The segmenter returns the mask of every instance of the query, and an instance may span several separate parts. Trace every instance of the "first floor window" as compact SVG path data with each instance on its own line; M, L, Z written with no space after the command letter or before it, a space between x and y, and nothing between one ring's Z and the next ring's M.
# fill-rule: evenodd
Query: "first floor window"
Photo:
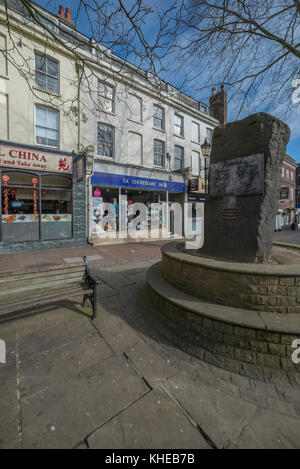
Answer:
M156 166L163 167L164 165L164 164L165 145L163 141L157 140L155 138L154 143L154 165Z
M183 168L184 164L184 150L183 148L179 146L175 146L174 164L174 168L175 170L179 170Z
M37 144L39 144L56 148L59 148L59 112L53 109L38 105L36 106L35 139Z
M103 156L108 156L106 157L114 158L114 128L111 126L106 124L100 123L98 123L98 132L97 141L98 151L98 155Z

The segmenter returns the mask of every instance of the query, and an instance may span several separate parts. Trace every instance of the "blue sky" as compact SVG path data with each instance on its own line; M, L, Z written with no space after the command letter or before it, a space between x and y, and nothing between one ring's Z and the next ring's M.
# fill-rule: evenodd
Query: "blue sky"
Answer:
M294 113L287 121L291 129L291 138L287 148L287 152L291 157L295 158L297 162L300 162L300 103L293 105L298 107L293 107ZM182 77L180 73L175 74L172 72L164 71L161 77L168 82L179 88L184 92L195 97L197 99L207 102L210 92L211 85L207 83L208 87L205 91L197 89L197 81L190 84L188 89L182 86ZM58 12L59 5L62 4L65 8L70 6L74 13L79 0L70 1L58 0L35 0L35 2L55 14ZM154 12L148 19L144 26L143 31L146 38L150 43L154 36L158 23ZM276 107L269 109L265 109L257 98L255 108L250 110L253 112L265 111L270 112L277 116L280 111L280 103L276 103ZM77 27L81 32L89 36L89 28L84 15L82 15L82 20L78 19ZM161 8L161 5L164 9L167 4L171 4L171 0L148 0L148 4ZM235 116L232 111L234 104L229 101L229 120L234 120ZM135 3L135 0L123 0L126 8ZM199 85L199 81L205 82L205 73L202 73L197 79ZM111 0L112 9L116 0ZM239 117L240 119L246 115L246 111ZM197 76L197 70L195 72Z

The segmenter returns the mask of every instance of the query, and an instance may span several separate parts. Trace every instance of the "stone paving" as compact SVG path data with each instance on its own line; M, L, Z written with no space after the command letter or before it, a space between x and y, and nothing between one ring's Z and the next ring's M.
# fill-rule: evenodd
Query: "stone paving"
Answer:
M274 241L279 242L294 244L296 244L300 245L300 230L283 229L282 231L275 232L274 235Z
M90 319L91 309L71 302L45 308L40 314L0 324L0 338L7 342L7 363L0 366L0 448L104 448L108 449L175 448L179 449L210 448L300 448L300 385L277 385L253 380L227 372L204 363L174 347L163 335L152 315L145 288L145 271L155 261L152 250L150 259L140 252L141 259L123 260L119 264L104 262L96 267L98 275L107 282L99 287L100 302L99 319L93 323Z

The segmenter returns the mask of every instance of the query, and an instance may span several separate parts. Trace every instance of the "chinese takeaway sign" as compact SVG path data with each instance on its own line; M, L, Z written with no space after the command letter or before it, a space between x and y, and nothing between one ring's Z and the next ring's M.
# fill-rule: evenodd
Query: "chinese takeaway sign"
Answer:
M0 146L0 166L2 166L14 169L26 169L38 171L52 172L64 174L72 174L73 170L72 166L73 162L71 156L66 156L53 153L44 152L36 150L32 150L21 148L5 146Z

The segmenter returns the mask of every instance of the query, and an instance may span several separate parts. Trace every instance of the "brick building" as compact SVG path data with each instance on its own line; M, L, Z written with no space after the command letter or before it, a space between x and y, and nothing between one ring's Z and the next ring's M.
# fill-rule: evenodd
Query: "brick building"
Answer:
M297 165L295 159L291 158L289 155L285 155L283 162L282 168L281 181L281 187L279 199L279 211L281 215L281 224L283 227L291 225L295 220L296 210L296 171Z

